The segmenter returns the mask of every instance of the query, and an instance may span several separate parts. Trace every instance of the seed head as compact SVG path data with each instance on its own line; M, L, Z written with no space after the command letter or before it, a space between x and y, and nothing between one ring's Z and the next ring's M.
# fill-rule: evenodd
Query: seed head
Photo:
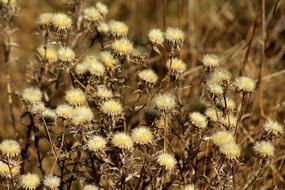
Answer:
M99 76L97 77L104 75L105 73L105 66L103 64L96 60L96 61L90 64L88 70L90 73L91 74L95 76Z
M102 62L108 70L112 70L115 69L118 63L118 60L113 57L112 54L106 51L102 51L104 52L100 52L99 58L100 62Z
M183 190L195 190L196 189L194 184L189 184L185 186Z
M45 186L52 190L57 190L59 188L60 184L61 181L59 177L51 175L47 175L47 177L46 175L43 182L44 186Z
M218 84L214 83L208 83L207 86L207 90L209 94L212 98L215 98L223 96L224 92L224 90L222 86Z
M208 122L205 116L198 112L192 112L190 115L190 120L192 124L196 127L203 129L207 127L208 123Z
M112 19L109 23L109 32L112 37L125 37L127 35L128 31L128 26L124 23L119 21L113 20Z
M169 47L174 47L179 49L182 45L184 40L184 35L183 31L182 31L178 28L173 28L170 27L166 30L165 34L165 38L166 42Z
M220 98L218 104L220 106L223 108L226 108L227 106L227 110L232 111L234 111L236 107L236 104L234 100L230 98L226 97L226 105L225 107L225 102L223 98Z
M19 175L20 171L20 169L21 169L19 164L17 163L10 162L10 170L8 164L4 163L5 162L0 161L0 177L4 177L9 178Z
M154 84L157 82L158 78L158 77L155 72L151 69L147 69L140 71L138 74L138 75L141 80L147 82L145 83Z
M29 173L28 174L22 175L20 181L20 186L25 189L29 190L33 190L37 188L40 184L40 177L39 179L38 175Z
M17 141L8 139L9 140L3 140L0 145L0 150L5 156L12 157L18 156L20 154L21 150L19 143Z
M49 63L53 63L57 62L58 58L57 56L57 52L55 48L51 47L47 47L46 50L45 50L43 46L42 46L38 48L37 51L38 52L42 59L46 59Z
M89 185L91 184L84 186L83 190L99 190L99 188L95 185Z
M78 89L71 89L67 91L66 90L65 100L71 105L77 106L81 105L85 105L86 103L86 97L84 93L81 89L77 88Z
M243 77L239 77L235 79L234 86L235 86L237 91L239 92L250 93L254 91L256 87L256 82L250 78L249 77L241 76Z
M42 117L51 121L55 121L57 117L57 115L55 111L51 109L47 108L41 113L42 115Z
M109 25L108 24L104 22L100 22L98 26L97 27L98 32L101 34L106 35L109 31Z
M89 107L85 106L82 106L78 107L74 108L74 109L71 121L74 125L82 125L88 123L92 121L94 116L93 117L93 113L92 111Z
M205 113L210 120L214 122L217 122L218 120L217 114L215 109L213 108L207 108L207 111L206 109ZM218 111L218 116L221 116L221 112Z
M95 5L95 6L102 16L106 16L107 15L109 11L107 6L104 4L100 2L97 2Z
M174 169L177 163L177 162L173 155L172 155L168 153L162 153L158 156L157 160L160 165L166 167L166 169L170 170Z
M264 128L266 132L271 133L275 135L283 134L283 126L279 123L275 121L271 120L269 120L264 124Z
M29 112L33 114L42 114L42 113L46 108L43 102L36 102L32 104L31 104L28 109L29 109Z
M174 58L167 61L167 67L170 72L176 74L182 74L187 69L187 65L180 59L176 58Z
M133 139L135 143L142 144L147 144L151 142L152 142L153 138L153 135L150 129L146 127L137 127L139 128L134 128L132 131L132 139Z
M111 99L112 100L106 100L106 101L102 103L101 108L102 112L106 114L114 116L114 115L118 115L122 114L123 110L122 104L119 101Z
M87 145L88 149L91 151L95 152L101 149L105 148L107 142L106 141L103 137L96 135L92 137L88 140Z
M63 13L56 13L58 14L54 14L52 18L51 22L55 29L55 30L59 32L69 30L71 28L72 24L72 19L70 17Z
M231 141L231 142L225 144L221 146L220 145L220 150L227 158L231 159L235 159L239 157L241 153L241 149L240 148L236 143Z
M155 29L151 30L148 34L148 40L154 45L158 45L162 46L164 42L164 36L161 30L159 29Z
M163 111L170 111L174 109L176 105L175 95L174 97L173 95L166 93L162 94L158 94L154 99L154 103L156 108Z
M217 56L214 54L208 54L204 55L204 56L202 60L203 66L209 68L213 68L219 66L219 60L218 56Z
M42 98L42 91L41 93L40 89L32 87L28 87L23 90L22 97L24 101L31 104L33 103L40 102Z
M113 96L113 92L107 88L105 88L107 87L103 85L99 85L97 88L96 96L102 99L106 99L114 97Z
M70 62L74 61L75 57L75 53L74 52L71 48L67 47L62 47L58 49L57 54L58 57L61 61L66 62Z
M231 142L235 142L235 140L232 134L233 133L231 133L227 131L217 131L219 132L215 132L210 138L213 142L215 145L220 146L224 145Z
M129 149L133 147L133 142L130 136L125 133L121 132L115 134L114 135L111 141L114 146L117 147L124 149Z
M52 19L54 15L53 13L43 13L41 14L40 14L37 20L37 24L42 28L45 28L50 26L52 22Z
M64 118L65 119L71 119L73 115L74 108L72 106L65 104L61 104L63 105L59 105L56 109L56 114L60 117Z
M119 57L124 57L130 54L133 49L133 45L129 40L125 38L120 38L122 39L116 40L111 44L111 49L114 54L115 55Z
M261 155L261 156L268 157L274 156L274 153L275 149L271 142L267 141L269 142L265 141L259 141L261 142L256 142L254 146L254 148L255 152Z
M210 78L209 83L219 84L220 85L224 87L224 86L228 86L230 82L231 78L231 73L228 71L224 69L215 69L211 75L210 74Z
M75 68L75 70L76 74L80 75L84 75L84 74L88 73L89 68L89 64L83 63L79 63L81 64L77 64Z
M94 7L87 7L89 8L85 8L83 11L83 15L84 19L86 19L88 22L97 23L103 20L103 18L99 11Z

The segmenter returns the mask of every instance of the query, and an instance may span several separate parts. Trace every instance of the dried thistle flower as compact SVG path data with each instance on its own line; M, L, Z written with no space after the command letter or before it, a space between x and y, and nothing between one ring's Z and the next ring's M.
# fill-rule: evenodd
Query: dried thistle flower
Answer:
M57 115L55 111L51 109L46 108L41 114L42 114L42 117L50 121L55 121L57 117Z
M217 131L219 132L215 132L212 136L211 134L210 140L211 139L215 145L220 146L224 145L231 142L235 142L235 140L233 134L227 131Z
M17 141L9 139L5 140L3 140L0 145L0 151L1 151L3 155L10 157L14 157L18 156L21 152L21 149L19 143Z
M204 55L204 56L202 60L203 66L207 68L211 68L218 67L219 65L219 60L218 56L217 56L214 54L208 54Z
M190 120L192 124L196 127L203 129L207 127L208 123L208 122L205 116L202 114L198 112L192 112L190 115Z
M266 132L271 133L275 135L278 135L283 134L283 126L279 123L275 121L269 119L264 125L264 128Z
M83 190L99 190L99 188L95 185L94 185L88 184L90 185L85 185L83 188Z
M97 87L96 96L102 99L106 99L111 98L113 97L113 93L111 89L110 91L105 85L100 85Z
M184 39L184 35L183 31L182 31L178 28L174 28L171 27L167 28L167 29L165 33L165 40L166 44L170 47L172 47L176 49L180 49L181 45L182 46Z
M111 99L112 100L106 100L106 101L102 103L101 108L102 112L109 115L114 116L114 115L118 115L122 114L123 110L122 104L119 101Z
M220 119L218 118L219 117L223 114L219 111L217 111L219 113L216 113L216 111L215 109L210 107L211 108L207 108L205 112L206 115L211 121L216 122ZM218 116L217 118L217 114Z
M43 181L44 186L52 190L57 190L60 186L61 179L59 177L51 175L47 175L47 177L46 175Z
M147 82L145 83L154 84L157 82L158 78L157 74L151 69L145 69L141 71L138 74L138 75L141 80Z
M107 15L109 11L107 6L101 2L96 2L95 6L100 13L103 17Z
M118 61L118 60L113 57L112 54L106 51L102 51L101 53L100 51L99 58L100 62L102 62L108 70L113 70L117 67Z
M113 135L115 136L113 136L111 141L114 146L117 147L124 149L131 149L133 146L133 142L130 136L123 132L119 132L115 134Z
M234 142L231 141L231 142L225 144L221 146L220 145L220 150L227 158L231 159L235 159L239 157L241 153L241 149L240 149L239 145L238 145Z
M135 143L142 144L148 144L148 143L152 142L153 139L153 135L150 129L146 127L137 127L139 128L134 128L132 131L132 138Z
M65 32L71 28L72 24L72 19L70 17L63 13L57 13L53 15L51 22L53 26L55 31L60 32Z
M234 85L237 91L240 92L246 93L250 93L254 91L256 87L256 83L255 81L248 77L242 76L243 77L239 77L235 79Z
M230 116L224 116L220 117L220 123L224 125L225 126L231 125L228 127L235 127L237 122L237 119L235 115L231 114L228 115ZM230 119L230 124L229 122Z
M85 106L82 106L74 108L73 114L71 120L71 122L75 125L82 125L88 123L92 121L94 116L93 117L93 113L92 111L89 107Z
M267 141L258 141L260 142L256 142L254 146L254 148L255 152L262 156L267 157L268 157L274 156L274 153L275 149L271 142Z
M61 104L63 105L59 105L56 109L56 114L60 117L64 118L65 119L71 119L73 115L74 108L72 106L65 104Z
M9 170L9 165L1 161L0 162L0 177L2 177L11 178L16 176L19 175L20 171L21 168L19 164L14 162L10 162L10 168Z
M81 89L77 88L78 89L71 89L67 91L66 90L65 99L70 105L76 106L85 105L86 103L86 97L84 93Z
M171 73L175 75L178 74L178 75L183 73L187 69L187 65L183 62L184 61L178 58L174 58L169 60L168 60L166 65L168 69Z
M46 29L50 27L52 22L52 19L54 15L53 13L43 13L41 14L40 14L37 20L37 23L41 29Z
M183 189L184 190L195 190L196 189L194 184L190 184L186 185Z
M124 23L119 21L113 20L111 20L108 25L109 25L109 32L110 36L115 37L123 37L127 36L128 30L128 26Z
M162 111L170 111L174 109L176 105L175 95L174 97L172 94L165 93L163 94L159 94L155 96L154 100L154 104L156 108Z
M131 55L131 56L134 60L139 62L140 61L141 61L146 57L147 53L145 48L141 46L136 46L138 47L133 48L130 55Z
M104 75L105 73L105 66L103 64L96 60L96 61L90 64L89 65L88 71L89 71L91 75L98 76L98 77Z
M75 52L69 47L62 47L57 50L57 55L59 59L63 62L65 62L70 63L74 61L75 57Z
M93 23L97 23L103 20L103 18L100 12L94 7L87 7L89 8L85 8L83 11L83 17L87 22L95 24Z
M123 57L123 58L127 56L131 53L133 49L133 45L129 40L125 38L120 38L122 39L116 40L111 44L111 50L113 54L114 52L114 55L119 57Z
M222 86L218 84L214 83L208 83L207 86L207 90L211 98L216 99L218 97L220 97L224 95L224 90Z
M41 57L41 59L46 60L50 63L54 63L57 62L58 58L56 49L52 47L47 46L45 50L44 46L42 46L38 48L37 51Z
M33 190L37 188L40 184L40 179L38 175L29 173L28 174L22 175L20 181L20 186L25 189L29 190Z
M32 87L28 87L23 90L22 97L24 101L31 104L33 103L40 102L42 98L42 91L41 93L40 89Z
M228 71L224 69L215 69L210 76L209 84L210 83L218 84L224 87L227 87L230 83L231 77L231 73Z
M75 67L75 70L76 74L80 75L84 75L84 74L88 73L89 69L89 64L83 63L79 63L81 64L77 64Z
M109 25L108 24L104 22L100 22L97 27L97 30L100 34L105 35L109 33Z
M160 29L152 29L148 34L148 40L154 45L158 45L162 46L164 42L164 35Z
M227 109L227 110L232 112L233 111L236 109L236 104L233 99L226 97L226 104L225 106L225 102L223 98L220 98L218 102L218 105L225 109L226 107Z
M160 165L165 167L166 169L170 170L174 169L177 163L177 162L173 155L172 155L168 153L162 153L158 156L157 160Z
M87 142L87 146L90 151L95 152L101 149L105 148L107 142L106 141L103 137L96 135L94 136L92 136Z
M36 114L42 114L42 113L46 108L44 103L42 102L36 102L32 104L28 107L28 109L30 113L35 115Z

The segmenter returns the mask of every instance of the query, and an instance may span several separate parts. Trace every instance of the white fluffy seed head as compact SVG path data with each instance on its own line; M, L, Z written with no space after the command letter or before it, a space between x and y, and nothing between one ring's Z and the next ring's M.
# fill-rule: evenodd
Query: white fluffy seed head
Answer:
M220 98L218 102L219 103L217 104L223 108L227 108L227 110L232 111L234 111L236 108L236 104L234 100L230 98L226 97L226 105L224 99L225 98Z
M102 99L106 99L111 98L113 97L113 93L112 90L108 89L107 87L103 85L100 85L97 87L96 96Z
M82 106L74 108L74 110L72 115L71 122L75 125L82 125L88 123L92 121L94 116L93 117L93 113L92 111L89 107L85 106Z
M267 157L275 156L274 155L274 153L275 149L271 142L267 141L259 141L261 142L256 142L254 146L254 148L255 152L262 156Z
M73 115L74 108L71 106L66 104L62 104L62 105L57 106L56 110L55 110L57 115L60 117L64 118L65 119L71 119Z
M42 98L42 91L41 93L40 89L32 87L27 87L29 88L25 88L22 93L22 97L25 102L29 103L33 103L40 102Z
M121 132L114 134L114 136L113 136L111 141L114 146L117 147L125 149L131 149L133 146L133 142L131 138L128 134Z
M187 66L183 60L176 58L172 58L174 59L171 59L167 61L167 65L166 65L168 69L169 71L170 69L170 72L177 74L182 74L187 68Z
M164 41L164 35L160 29L152 29L148 34L148 39L152 44L157 45L163 45Z
M92 63L89 65L88 71L89 71L91 75L98 76L98 77L104 75L105 73L105 66L101 63L98 61L96 61Z
M111 36L116 37L125 37L127 35L128 31L128 26L124 23L119 21L113 20L112 19L109 23L109 31Z
M100 51L99 58L100 62L102 62L105 66L106 68L111 70L115 69L118 63L118 60L114 58L112 54L106 51L102 51L101 53Z
M171 42L176 42L180 41L183 42L184 38L184 32L179 29L180 28L174 28L171 27L167 28L167 29L165 33L165 36L166 40L170 41Z
M57 50L57 55L60 60L64 62L70 62L74 61L75 57L75 52L69 47L62 47Z
M214 83L208 83L207 86L207 90L211 97L216 97L214 98L219 97L220 97L224 94L224 90L222 86L218 84Z
M173 155L172 155L168 153L162 153L158 156L157 160L159 164L169 170L170 170L174 169L177 163L177 162Z
M109 25L108 24L104 22L100 22L97 27L98 32L105 35L106 34L109 32Z
M192 124L196 127L203 129L207 127L208 123L208 122L205 116L202 114L198 112L192 112L190 115L190 120Z
M146 144L152 142L153 138L153 135L150 129L146 127L137 127L139 128L134 128L132 131L132 138L135 143L142 144Z
M79 63L81 64L77 64L75 67L75 70L76 74L81 75L83 75L87 73L89 69L89 64L83 63Z
M41 113L43 118L53 121L55 121L57 117L57 115L55 111L51 109L47 108Z
M103 18L101 14L98 9L97 9L94 7L88 7L83 10L83 15L84 19L85 19L92 22L101 22L99 21L103 20Z
M203 65L206 67L211 68L219 66L219 60L218 56L217 56L214 54L208 54L204 55L204 56L202 60Z
M42 15L41 13L37 19L37 24L40 26L48 26L52 23L52 19L54 14L52 13L42 13Z
M221 112L219 111L217 111L219 113L217 113L216 114L216 110L213 108L207 108L205 112L206 115L211 121L215 122L219 121L218 120L217 114L218 114L219 118L221 116Z
M93 136L87 141L87 145L88 149L89 150L93 152L95 152L104 148L105 148L107 142L106 141L103 137L96 135L94 136Z
M95 6L102 16L106 16L107 15L109 11L107 6L101 2L96 2Z
M88 184L90 185L85 185L83 188L83 190L99 190L99 188L95 185L94 185Z
M28 174L22 175L20 179L20 186L25 189L29 190L33 190L37 188L40 184L40 179L38 175L29 173Z
M139 78L144 81L151 84L155 84L157 82L158 78L157 74L151 69L147 69L140 71L138 74Z
M213 142L215 145L220 146L225 145L227 143L231 142L235 142L235 140L233 134L227 131L217 131L219 132L215 132L210 138Z
M154 104L157 109L164 111L170 111L174 109L176 105L176 101L175 96L171 95L173 94L163 93L165 94L160 94L156 95L156 97L154 99Z
M119 101L111 99L112 100L107 100L101 104L101 109L103 113L110 115L118 115L122 114L123 110L122 104Z
M61 30L69 30L71 28L72 24L72 19L67 15L63 13L57 13L53 15L52 20L52 25L56 28L54 29Z
M33 114L42 114L43 111L46 110L45 104L42 102L36 102L32 104L31 104L28 109L29 109L29 112Z
M8 164L4 163L5 162L0 161L0 177L11 178L16 176L19 175L21 167L20 166L18 162L10 162L10 170Z
M228 71L224 69L215 69L210 76L209 83L211 83L218 84L222 86L226 86L230 83L231 77L231 73Z
M221 146L220 147L220 151L229 159L235 159L239 157L241 153L241 149L240 149L239 145L238 145L234 142L231 141L231 142L225 144Z
M21 152L21 149L19 143L17 141L9 139L5 140L3 140L0 144L0 150L2 153L3 154L7 156L12 157L18 156Z
M194 184L190 184L186 185L183 189L184 190L195 190L196 189Z
M71 89L67 91L66 90L65 99L70 105L76 106L85 105L86 103L86 97L84 93L81 89L77 88L78 89Z
M60 184L61 181L59 177L51 175L47 175L47 177L46 175L43 181L44 186L47 187L52 190L57 190L59 188Z
M275 135L283 134L283 126L279 123L275 121L271 120L267 120L267 121L264 125L264 130L269 133L271 133Z
M49 63L55 63L58 59L57 52L55 48L51 47L48 46L46 49L46 51L43 46L40 46L37 50L37 51L41 57L42 59L46 59Z
M248 77L242 76L237 78L236 78L234 82L234 85L237 91L246 93L250 93L254 91L256 87L256 82L252 79Z
M115 55L120 56L124 56L128 55L132 52L133 48L133 44L127 39L126 38L122 38L117 40L116 40L111 44L111 48Z

